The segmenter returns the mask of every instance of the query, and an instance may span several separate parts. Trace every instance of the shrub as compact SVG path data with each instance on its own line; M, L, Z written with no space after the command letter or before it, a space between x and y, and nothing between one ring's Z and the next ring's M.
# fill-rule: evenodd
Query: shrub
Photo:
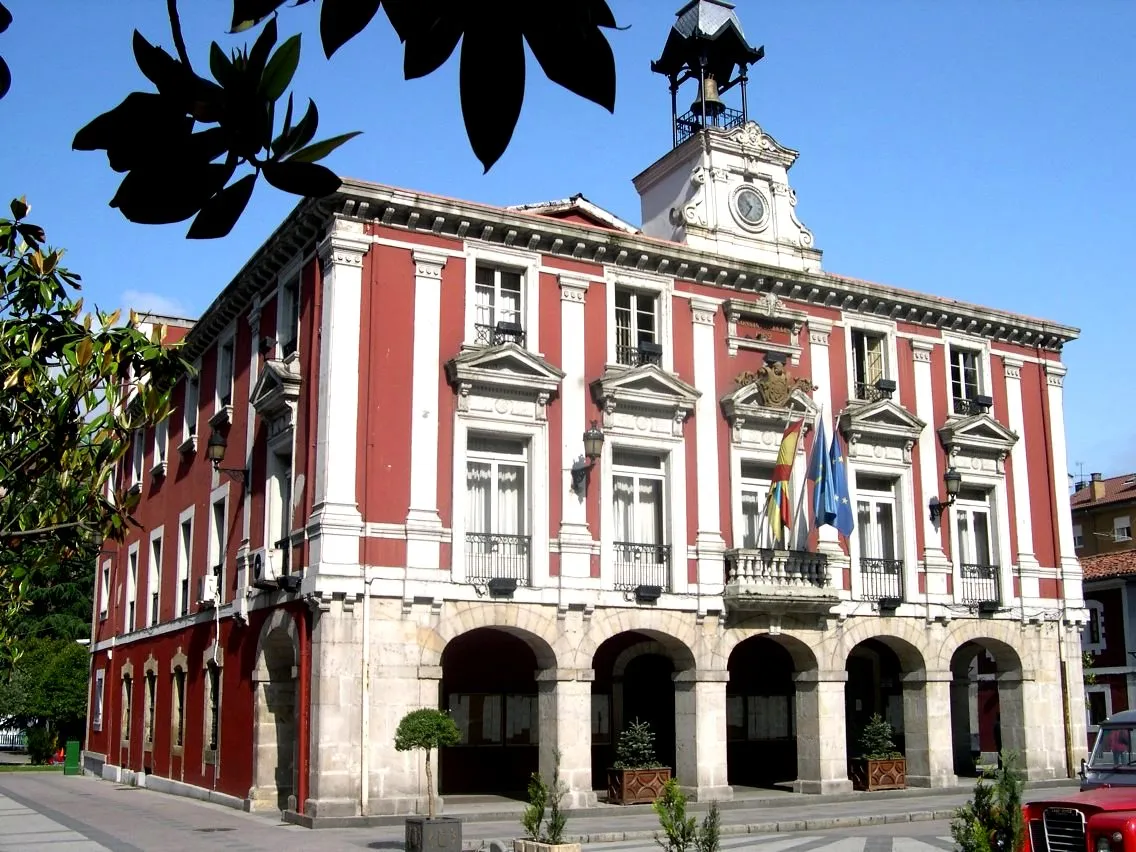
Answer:
M677 781L672 778L664 785L663 795L652 804L659 819L663 837L656 836L656 842L667 852L720 852L720 813L716 802L711 802L708 812L699 828L694 817L686 816L686 798L680 790Z
M893 740L893 727L876 712L870 718L860 734L859 743L862 759L874 760L895 759L902 758L903 754L897 750Z
M616 759L614 769L647 769L662 767L655 756L654 745L655 736L648 722L641 722L637 719L627 726L621 733L616 748Z
M528 785L529 804L526 808L522 817L522 825L528 837L533 840L554 845L561 843L568 816L559 808L567 788L559 778L559 754L556 761L550 787L538 773L533 772ZM546 828L544 821L546 810L549 814Z
M1001 768L986 768L974 791L974 797L964 806L956 810L951 825L951 833L959 852L1018 852L1024 845L1024 822L1022 814L1022 795L1025 776L1017 769L1015 753L1003 752L1001 756Z
M40 725L27 728L27 752L31 763L37 765L45 765L52 759L57 749L57 735L55 731L49 729L45 726Z

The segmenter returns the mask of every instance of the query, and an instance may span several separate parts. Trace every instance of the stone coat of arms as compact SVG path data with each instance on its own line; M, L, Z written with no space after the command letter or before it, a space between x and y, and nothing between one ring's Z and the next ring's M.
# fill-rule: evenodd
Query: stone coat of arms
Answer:
M810 395L816 388L809 379L794 377L787 371L784 361L767 358L765 364L756 371L745 371L735 379L739 387L752 383L758 387L762 405L773 408L783 408L788 407L791 395L797 390Z

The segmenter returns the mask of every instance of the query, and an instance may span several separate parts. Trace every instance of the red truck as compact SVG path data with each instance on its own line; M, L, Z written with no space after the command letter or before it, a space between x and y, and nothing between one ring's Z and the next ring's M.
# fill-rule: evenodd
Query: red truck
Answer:
M1023 807L1026 823L1026 852L1131 852L1136 849L1136 787L1100 787L1079 793L1031 802Z

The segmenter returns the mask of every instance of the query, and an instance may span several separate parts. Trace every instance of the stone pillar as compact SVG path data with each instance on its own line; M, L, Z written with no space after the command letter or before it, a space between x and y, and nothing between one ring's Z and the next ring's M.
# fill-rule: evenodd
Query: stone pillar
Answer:
M1037 597L1039 592L1038 562L1034 553L1032 514L1030 495L1030 474L1028 465L1026 444L1027 436L1024 419L1021 380L1022 359L1011 355L1002 355L1007 394L1008 426L1020 437L1011 449L1012 487L1015 498L1015 528L1018 551L1018 565L1021 578L1021 597ZM1011 599L1012 579L1010 586L1003 585L1005 601Z
M695 542L698 564L697 581L702 594L720 594L725 582L723 556L726 545L721 533L719 469L719 419L716 366L715 320L721 301L704 297L691 298L693 333L694 384L702 392L695 405L696 431L696 493L697 521Z
M310 542L309 565L304 578L304 590L351 590L360 578L359 541L363 526L356 491L358 417L359 351L363 257L371 244L360 223L336 219L331 230L318 246L323 272L318 389L315 480L313 486L313 510L307 526Z
M924 545L922 557L926 580L927 601L950 604L954 600L947 592L947 578L953 570L942 547L942 528L931 521L928 507L931 497L944 499L937 455L937 436L932 424L936 423L933 403L935 385L932 374L931 354L935 346L932 342L912 339L916 397L916 416L928 424L919 435L917 449L920 461L920 480L922 501L916 507L917 523L922 523Z
M968 674L955 674L950 686L951 728L955 772L970 772L974 766L974 758L972 750L971 707L971 682Z
M561 577L588 578L591 573L592 534L587 523L585 495L572 491L572 469L575 464L584 462L582 436L586 429L587 391L584 371L586 334L584 305L589 285L588 280L560 274L559 279L561 298L561 365L566 374L560 384L562 486L563 491L562 516L559 531L560 569ZM598 467L592 470L592 475L598 475ZM598 485L593 482L589 487L594 488Z
M795 792L825 794L851 791L852 785L848 775L846 729L845 685L848 678L847 671L824 671L812 670L796 673L796 720L798 767L798 776L793 786Z
M1016 670L998 673L997 678L1001 722L1002 748L1019 754L1020 766L1029 781L1066 777L1064 754L1064 726L1061 695L1056 670L1047 673L1044 680L1038 679L1038 672L1031 670Z
M725 670L696 670L692 669L675 673L676 753L675 775L684 792L695 801L727 801L733 799L733 792L727 780L726 715L726 685L730 674Z
M902 675L903 689L905 752L908 785L915 787L949 787L957 784L954 768L951 717L951 686L954 675L949 671L921 671Z
M551 782L555 766L559 761L559 777L568 790L561 806L572 809L595 806L597 799L592 787L591 725L591 698L594 673L593 669L543 669L536 673L538 688L539 771L546 782Z
M830 353L829 341L833 323L829 320L811 316L808 321L808 334L813 384L818 388L813 393L813 400L821 410L824 418L827 439L831 440L832 432L835 427L835 413L832 409ZM817 550L827 555L829 564L830 586L839 589L844 589L844 568L849 565L849 558L841 547L838 530L829 525L819 527ZM808 523L801 523L801 529L808 529Z
M438 474L438 422L440 351L440 328L441 280L447 256L432 252L415 250L413 256L415 271L412 385L412 412L410 504L405 522L407 539L407 567L438 569L443 526L437 508Z

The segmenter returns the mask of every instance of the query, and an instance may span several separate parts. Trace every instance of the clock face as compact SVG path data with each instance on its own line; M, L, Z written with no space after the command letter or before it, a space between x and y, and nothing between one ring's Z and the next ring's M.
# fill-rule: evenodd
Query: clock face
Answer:
M748 186L743 186L735 192L734 203L737 214L744 223L751 226L759 226L765 218L766 208L764 198L755 188Z

